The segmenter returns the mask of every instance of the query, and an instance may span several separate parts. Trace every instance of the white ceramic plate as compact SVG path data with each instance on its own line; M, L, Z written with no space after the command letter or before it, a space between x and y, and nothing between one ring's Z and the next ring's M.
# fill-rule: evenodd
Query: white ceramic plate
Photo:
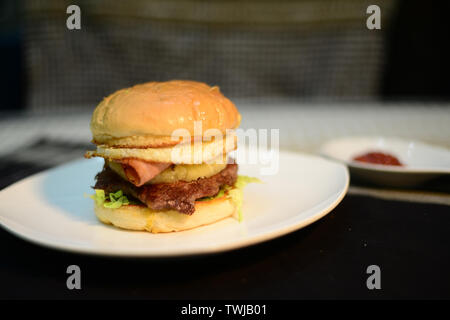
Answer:
M82 253L117 256L143 256L147 257L174 256L220 252L250 245L278 237L301 228L321 218L334 208L343 198L348 188L349 176L347 169L344 165L318 157L293 153L280 152L280 169L278 174L270 176L259 176L260 167L255 165L240 165L239 173L247 175L260 177L265 183L248 185L245 191L244 222L240 223L231 217L214 224L183 232L160 234L122 230L100 223L94 215L92 200L83 195L91 192L95 174L102 169L103 160L96 159L76 161L38 174L16 183L0 192L0 223L7 229L20 237L38 244L59 249Z
M346 137L332 140L324 144L321 148L320 153L326 157L340 161L350 166L351 174L380 185L403 186L414 186L441 175L450 174L450 151L444 148L423 143L418 141L404 140L398 138L378 137ZM387 153L397 157L404 166L390 166L373 164L353 161L353 157L374 151Z

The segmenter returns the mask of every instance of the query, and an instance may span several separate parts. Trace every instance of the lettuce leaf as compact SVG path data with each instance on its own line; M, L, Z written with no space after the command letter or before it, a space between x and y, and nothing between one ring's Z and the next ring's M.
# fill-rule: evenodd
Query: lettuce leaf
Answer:
M94 189L95 193L96 194L90 195L88 196L95 201L98 206L102 205L105 201L106 199L104 190L100 189Z
M128 198L124 195L122 190L120 190L114 193L110 193L109 195L105 195L105 194L104 190L100 189L95 189L95 194L90 196L99 206L103 205L106 208L115 209L119 208L123 205L127 205L130 204Z
M261 183L263 182L259 179L254 177L239 175L235 184L235 187L240 188L244 188L247 184L252 183Z
M237 180L233 188L228 191L228 196L235 205L237 209L239 222L242 222L243 218L242 206L243 204L243 190L246 185L250 183L261 183L263 182L259 179L254 177L242 176L238 176Z
M233 187L229 186L223 186L217 195L210 197L206 197L196 200L199 201L207 201L217 199L222 197L225 195L231 200L236 207L238 215L239 222L243 221L243 214L242 210L243 200L243 190L247 184L252 183L263 183L259 178L245 176L239 175Z

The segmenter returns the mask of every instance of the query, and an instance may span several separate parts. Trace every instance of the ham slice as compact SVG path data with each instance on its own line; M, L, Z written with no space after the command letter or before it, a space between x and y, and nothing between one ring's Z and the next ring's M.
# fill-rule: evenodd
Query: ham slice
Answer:
M118 161L122 166L126 176L129 181L133 184L137 186L141 186L148 182L171 165L170 163L147 162L145 161L134 159L123 159Z

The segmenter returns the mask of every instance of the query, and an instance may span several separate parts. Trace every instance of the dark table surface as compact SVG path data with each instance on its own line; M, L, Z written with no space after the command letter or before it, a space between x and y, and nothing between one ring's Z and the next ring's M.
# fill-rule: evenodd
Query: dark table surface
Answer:
M21 240L3 230L0 231L0 246L3 256L0 268L1 298L94 298L209 299L324 298L450 298L450 211L446 206L380 200L361 196L348 196L333 212L311 226L275 240L236 251L213 255L180 259L140 259L104 258L65 253L43 248ZM66 267L73 264L80 266L82 274L82 289L69 291L66 287ZM366 286L366 267L375 264L381 268L381 290L368 290Z
M167 299L229 299L366 298L450 298L450 206L383 200L365 196L347 195L334 211L314 224L288 235L268 242L238 250L219 254L178 259L133 259L96 257L67 253L44 248L24 241L0 228L0 249L3 254L0 265L0 298L130 298ZM11 157L0 158L0 188L21 178L50 166L46 164L23 163ZM381 271L381 290L367 290L366 281L369 276L366 272L368 265L378 265ZM81 290L67 290L67 267L74 264L81 268ZM49 141L39 141L27 148L28 152L34 148L41 151L49 145ZM84 149L85 145L74 145L72 149ZM68 148L66 143L60 148Z

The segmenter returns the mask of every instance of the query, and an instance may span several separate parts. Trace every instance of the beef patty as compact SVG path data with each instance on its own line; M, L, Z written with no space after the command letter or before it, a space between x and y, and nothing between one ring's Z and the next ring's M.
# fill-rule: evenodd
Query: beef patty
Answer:
M137 187L119 176L106 165L101 172L97 174L96 179L95 189L103 189L107 193L115 192L121 190L126 194L138 199L152 209L157 210L172 209L190 215L194 213L195 209L195 201L200 198L212 196L216 195L224 184L231 186L236 182L238 165L236 164L228 164L222 171L208 178L200 178L194 181L187 182L185 181L179 181L172 183L167 183L148 185Z

